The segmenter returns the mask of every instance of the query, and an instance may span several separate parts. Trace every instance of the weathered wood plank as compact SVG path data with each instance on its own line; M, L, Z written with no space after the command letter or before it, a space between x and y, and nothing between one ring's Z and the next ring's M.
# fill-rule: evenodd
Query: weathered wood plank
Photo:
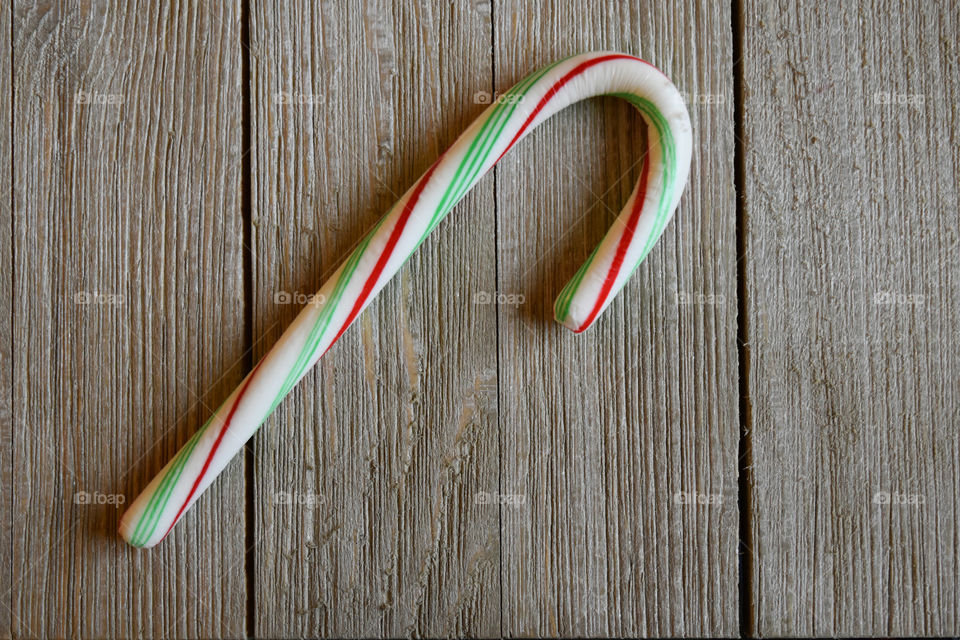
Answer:
M497 507L475 503L476 494L497 489L496 358L496 309L472 304L475 291L492 291L495 285L494 208L492 179L475 188L277 411L256 439L256 634L262 636L490 636L499 634L499 536ZM363 235L486 105L473 102L474 92L492 89L489 3L424 3L255 3L251 9L253 184L253 231L256 351L262 355L300 308Z
M0 638L11 638L12 565L11 546L13 526L12 499L10 489L13 485L12 475L13 401L13 335L12 331L13 295L12 279L13 269L13 231L10 151L12 80L11 38L11 3L4 3L0 8L0 146L5 152L0 163L0 264L5 280L0 286L0 573Z
M504 91L535 67L583 50L610 49L631 52L655 63L691 96L695 155L688 190L676 215L657 247L595 328L578 337L552 322L552 300L610 226L636 182L645 147L641 142L642 119L626 105L610 98L577 105L556 116L506 157L497 168L499 286L501 293L525 296L526 305L499 309L500 373L501 493L523 496L523 505L502 509L503 632L509 636L735 635L737 631L737 476L738 410L736 330L735 222L730 15L726 4L585 2L495 3L496 87ZM688 496L716 501L709 506L680 504Z
M960 173L960 81L957 46L958 20L955 3L905 2L839 3L767 2L744 2L744 147L746 152L747 316L750 347L749 387L753 405L753 513L755 618L759 635L957 635L960 631L960 557L957 497L960 493L960 395L960 271L957 178Z
M14 173L13 460L13 503L12 636L22 637L241 637L245 618L243 465L232 465L160 548L139 553L119 539L117 497L133 498L240 379L243 344L242 220L239 203L241 106L239 2L136 6L101 2L16 3L14 19Z

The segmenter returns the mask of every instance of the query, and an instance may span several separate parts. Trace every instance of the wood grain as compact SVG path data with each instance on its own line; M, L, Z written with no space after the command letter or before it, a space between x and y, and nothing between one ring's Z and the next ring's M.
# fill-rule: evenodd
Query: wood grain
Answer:
M0 265L4 280L0 288L0 573L0 638L11 638L12 552L13 529L12 494L14 486L12 474L13 426L13 312L14 304L12 280L13 268L13 230L10 151L11 147L11 117L12 81L11 30L12 8L10 3L4 3L0 8L0 147L4 152L4 160L0 162Z
M956 6L919 0L819 5L787 0L726 3L557 0L143 3L20 1L0 7L0 148L9 150L0 168L0 337L0 637L736 636L741 603L758 636L960 635L960 219L960 60ZM608 228L637 179L645 141L641 117L613 98L574 105L532 134L468 195L254 439L254 477L235 460L162 545L148 552L129 549L115 534L120 509L97 500L132 499L227 395L364 233L497 94L531 71L564 55L595 48L632 52L661 67L688 96L695 140L690 186L665 236L594 329L575 337L551 322L552 299ZM738 594L738 374L748 377L749 405L749 602ZM738 300L734 157L743 157L744 300ZM742 140L734 140L734 39L742 44ZM738 303L742 305L748 369L737 372ZM250 180L250 220L243 219L243 178Z
M735 635L737 631L737 468L738 422L735 241L730 14L725 5L570 2L508 2L495 5L496 88L505 90L535 68L579 51L610 49L636 54L661 67L690 98L695 154L687 194L660 242L595 327L577 336L552 323L553 298L606 232L636 182L644 152L640 115L611 98L575 105L545 124L497 166L499 291L525 297L524 306L499 308L500 378L501 493L520 496L524 503L502 509L503 633L509 636ZM682 504L689 497L714 501L710 505Z
M753 408L753 593L757 633L764 636L844 635L957 635L960 631L960 557L957 497L960 493L960 349L960 271L957 178L960 173L960 125L956 6L946 3L876 1L869 3L748 2L743 7L747 323L750 346L749 385Z
M94 2L17 2L14 17L14 248L12 508L16 515L12 553L11 634L16 637L243 637L245 613L243 465L234 463L160 548L138 553L117 536L117 495L129 502L239 381L243 338L242 221L239 203L241 112L239 3L163 5Z
M497 489L496 356L496 309L473 303L473 293L495 289L494 203L492 179L477 186L267 422L256 441L256 635L267 637L495 636L499 634L499 515L496 506L476 503L477 494ZM373 224L486 106L473 101L475 92L492 90L489 3L422 3L262 3L251 7L254 301L256 352L262 355L303 304L276 304L314 293Z

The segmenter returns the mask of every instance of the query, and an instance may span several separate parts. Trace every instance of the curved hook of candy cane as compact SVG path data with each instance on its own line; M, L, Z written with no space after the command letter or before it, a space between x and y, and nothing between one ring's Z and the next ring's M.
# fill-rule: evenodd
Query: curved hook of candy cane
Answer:
M120 535L134 546L149 547L159 542L248 440L294 386L342 334L450 210L510 148L548 117L575 102L601 94L625 98L639 110L648 124L649 146L637 185L611 230L558 296L554 309L556 320L577 333L589 327L612 300L661 235L679 201L687 179L692 150L691 128L684 101L669 79L653 66L633 56L611 52L594 52L563 59L530 75L496 100L425 173L370 231L271 349L201 429L184 446L131 505L120 522Z

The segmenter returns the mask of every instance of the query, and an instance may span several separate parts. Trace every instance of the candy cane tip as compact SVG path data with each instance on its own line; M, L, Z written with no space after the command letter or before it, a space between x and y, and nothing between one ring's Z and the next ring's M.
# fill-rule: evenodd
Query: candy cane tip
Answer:
M137 533L137 525L143 512L132 505L124 514L121 519L118 526L118 532L120 536L126 543L135 548L140 549L144 549L153 547L161 541L163 537L150 536L143 540L138 538Z
M132 513L132 510L128 509L124 514L119 523L118 532L121 538L129 544L137 548L141 547L133 541L133 537L135 526L135 519L131 517Z
M594 324L593 322L586 323L581 319L576 318L572 310L567 312L565 316L561 317L558 310L554 317L554 320L563 327L569 330L575 334L579 334L583 332Z

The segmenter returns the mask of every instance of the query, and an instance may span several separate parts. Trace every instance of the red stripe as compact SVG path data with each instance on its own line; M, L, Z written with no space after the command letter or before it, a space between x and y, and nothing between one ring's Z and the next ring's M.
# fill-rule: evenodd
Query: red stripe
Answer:
M385 249L367 280L362 291L349 316L333 341L334 343L349 326L362 308L363 304L375 285L398 241L417 201L431 176L443 157L442 154L424 175L417 185L392 232ZM243 385L206 459L199 475L194 482L188 495L163 537L167 535L187 507L205 475L231 423L232 419L241 400L260 366L262 360L254 369Z
M602 307L621 269L625 255L635 232L645 197L649 167L648 158L645 157L636 199L625 232L621 237L611 266L594 306L586 321L575 333L581 333L591 324ZM564 85L587 69L599 63L617 59L627 59L639 61L652 67L649 63L633 56L621 54L610 54L582 62L558 80L547 92L538 103L494 164L498 163L503 156L519 139L541 111Z
M428 181L444 156L443 153L428 170L417 184L392 231L387 244L380 256L373 270L365 282L362 290L347 318L330 344L328 350L343 334L363 308L365 302L375 286L393 252L420 197Z
M441 154L417 185L392 232L385 249L376 264L348 317L331 343L335 343L356 318L373 289L393 252L419 198L429 179L443 158ZM621 237L617 252L598 301L585 324L576 333L583 331L590 323L598 312L602 302L615 280L636 225L646 186L647 164L645 160L640 189L625 235ZM611 54L583 62L557 81L540 101L494 164L498 163L505 153L513 146L543 108L565 84L588 68L603 62L616 59L630 59L650 64L634 56ZM230 425L239 404L260 366L262 360L253 370L242 387L206 459L199 475L194 482L188 495L163 537L167 536L190 502L206 473Z
M189 493L161 540L167 536L174 525L179 519L195 493L201 481L204 477L230 425L238 406L246 391L263 361L261 360L256 366L247 378L242 387L228 414L226 419L206 459L199 475L194 482Z
M599 294L592 310L580 328L574 331L579 334L589 327L599 313L622 268L623 262L637 227L646 193L649 171L649 152L644 156L644 162L641 174L636 197L624 232L620 239L612 262Z
M503 156L519 139L539 113L560 89L572 79L587 69L599 63L616 59L627 59L641 62L652 67L649 63L636 57L622 54L610 54L582 62L555 83L542 98L494 164L498 163Z
M376 284L400 237L416 203L430 177L442 159L442 154L430 168L417 185L392 232L386 248L380 257L373 271L368 278L360 295L350 313L328 348L334 344L351 324L362 309L367 298ZM649 63L636 57L622 54L611 54L588 60L579 64L554 84L528 117L512 140L494 163L498 163L505 153L513 146L539 113L554 95L570 80L592 66L615 59L627 59L641 62L652 67Z

